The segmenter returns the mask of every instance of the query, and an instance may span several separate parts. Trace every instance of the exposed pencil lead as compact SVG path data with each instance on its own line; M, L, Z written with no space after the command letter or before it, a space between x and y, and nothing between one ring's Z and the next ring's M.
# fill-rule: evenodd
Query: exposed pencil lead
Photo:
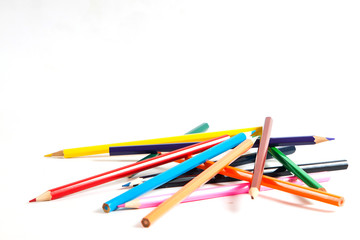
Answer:
M28 202L36 202L36 198L33 199Z
M329 137L325 138L330 141L333 140L335 140L335 138L327 138Z

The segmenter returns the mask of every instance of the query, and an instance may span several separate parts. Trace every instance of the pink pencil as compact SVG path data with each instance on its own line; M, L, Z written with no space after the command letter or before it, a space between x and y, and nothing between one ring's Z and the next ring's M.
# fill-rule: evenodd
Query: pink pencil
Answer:
M207 188L203 188L198 190L194 192L188 197L181 202L182 203L202 200L220 197L229 196L240 194L249 193L250 183L241 183L239 184L234 184L230 185ZM156 207L166 200L172 196L172 193L155 196L150 196L136 199L128 202L124 204L118 205L118 208L143 208ZM326 182L330 180L330 178L327 174L327 172L311 174L314 179L318 182ZM304 185L304 183L296 177L292 176L282 177L277 179L294 183L301 185ZM260 191L272 190L272 188L261 186Z
M252 199L254 199L259 193L261 183L265 164L266 156L267 156L268 148L272 126L272 122L273 122L271 117L266 117L262 134L256 157L253 175L250 188L249 193Z

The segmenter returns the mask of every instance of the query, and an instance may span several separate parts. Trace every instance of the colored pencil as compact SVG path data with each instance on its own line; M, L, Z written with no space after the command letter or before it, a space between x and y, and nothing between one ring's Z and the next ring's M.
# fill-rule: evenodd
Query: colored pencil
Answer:
M169 198L162 203L152 211L143 218L141 222L144 227L149 227L157 220L172 208L178 204L182 201L193 192L204 184L213 177L219 172L226 166L228 165L238 157L248 151L252 146L257 138L250 137L248 138L232 150L228 152L225 156L220 159L207 169L197 176Z
M275 147L270 147L268 150L273 156L276 159L289 171L291 172L300 179L308 186L322 191L326 191L324 187L315 180L302 169L297 165L289 158L278 149Z
M118 205L119 205L132 200L149 191L173 179L205 162L206 160L211 159L220 154L230 149L244 141L249 133L240 133L216 145L211 148L204 151L181 163L177 165L149 180L135 187L112 199L108 201L103 204L103 210L106 212L110 212L116 210Z
M185 158L190 155L198 153L208 149L230 138L228 135L224 135L201 143L190 146L154 157L143 161L134 163L100 174L78 181L59 187L49 190L42 194L36 198L30 200L30 202L39 201L43 201L52 200L58 198L89 188L108 182L127 176L134 173L155 167L173 161L177 159Z
M344 170L348 168L348 164L346 160L337 160L333 161L319 162L314 163L300 164L298 166L308 173L328 172L331 171ZM158 187L159 188L167 188L183 186L190 181L196 176L202 172L202 170L196 169L200 171L191 175L183 175ZM263 174L267 176L273 177L277 177L286 176L292 175L292 173L287 170L284 166L274 166L272 167L265 167ZM206 183L221 183L225 182L240 181L237 179L218 174L212 179ZM147 176L139 177L123 185L123 187L134 187L150 179L154 175L149 175ZM252 172L254 169L246 169L244 170Z
M150 144L138 145L116 146L111 146L109 152L110 150L110 155L120 155L139 154L157 152L157 151L162 152L172 151L176 149L184 147L196 143L194 142L178 142L180 143ZM294 137L276 137L270 138L269 146L289 146L306 145L310 145L332 140L335 138L330 138L314 136L296 136ZM253 148L259 147L259 140L257 140L254 145Z
M76 148L67 149L61 150L57 152L45 155L47 157L55 156L68 158L75 157L98 154L109 153L109 147L118 146L140 145L149 144L156 144L190 142L198 142L207 140L224 135L234 136L239 133L252 131L256 130L255 131L254 135L261 135L262 131L262 127L255 127L251 128L248 128L222 131L205 133L190 134L186 135L177 136L161 138L142 140L128 142L109 144L93 146ZM149 153L155 152L159 152L157 151L153 151Z
M199 189L195 191L188 197L180 202L183 203L197 201L215 198L235 195L240 194L248 193L249 189L250 183L238 183L240 184L235 184L218 186ZM174 194L169 192L168 194L156 195L138 198L128 202L124 204L119 205L118 208L145 208L156 207L169 198ZM312 173L313 178L320 182L326 182L330 180L327 172L322 172L313 174ZM295 176L287 176L279 178L279 180L290 182L296 184L303 185L304 183ZM265 191L272 190L272 188L261 186L260 191Z
M260 185L263 174L267 152L267 151L269 144L271 132L272 124L273 121L271 117L266 117L263 129L263 132L261 137L257 154L254 167L253 176L249 193L252 199L253 199L258 196L260 189Z
M201 124L189 131L185 133L185 135L190 134L206 132L207 131L209 127L208 123L203 123ZM145 160L149 158L154 157L153 155L155 155L156 156L162 154L159 152L155 152L157 153L152 153L149 155L139 160L138 162L141 161ZM129 176L128 177L130 178L135 176L136 174L136 173ZM111 146L109 150L110 155L112 155L111 152Z
M208 123L203 123L201 124L196 127L185 133L185 135L197 133L201 133L206 132L209 128L209 127Z
M326 203L337 206L342 206L344 202L344 197L343 197L325 192L315 189L286 182L267 176L263 176L262 180L261 185L275 189L293 194L299 196L307 198ZM251 181L253 175L252 173L235 167L228 166L218 173L224 175L249 182ZM205 169L215 163L211 161L207 161L197 167L201 169ZM176 162L183 163L183 159ZM145 184L145 183L138 186Z

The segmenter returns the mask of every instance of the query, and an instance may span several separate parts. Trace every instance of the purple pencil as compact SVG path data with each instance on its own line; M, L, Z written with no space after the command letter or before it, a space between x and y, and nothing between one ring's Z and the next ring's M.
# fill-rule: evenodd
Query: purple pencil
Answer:
M139 154L174 151L174 150L182 148L197 143L195 142L188 142L186 143L181 143L161 144L143 145L121 146L110 147L109 150L110 155L120 155ZM315 144L327 141L334 140L334 138L330 138L315 136L297 136L293 137L271 137L269 143L269 147L284 146L309 145ZM259 141L258 139L252 147L259 147Z
M240 194L248 193L249 189L250 183L239 183L241 184L236 184L206 188L199 189L195 191L188 197L181 202L182 203L202 200L220 197L229 196ZM154 196L150 196L136 199L128 202L124 204L118 205L118 208L143 208L156 207L169 198L174 194L170 193L166 194ZM314 179L318 182L327 182L330 178L326 172L311 174ZM290 182L301 185L304 185L304 183L296 177L292 176L282 177L277 179ZM272 188L261 186L260 191L272 190Z

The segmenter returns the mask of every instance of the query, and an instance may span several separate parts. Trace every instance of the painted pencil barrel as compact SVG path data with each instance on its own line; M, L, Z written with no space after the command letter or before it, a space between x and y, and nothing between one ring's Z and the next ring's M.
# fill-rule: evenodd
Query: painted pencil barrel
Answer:
M298 166L289 158L278 149L275 147L270 147L268 150L270 154L272 154L274 158L278 160L283 166L304 182L307 186L318 189L324 189L322 185L320 184L309 175L302 169Z
M148 227L160 218L167 212L182 201L193 192L204 184L213 177L226 166L242 154L248 151L252 146L257 138L258 137L252 137L250 136L244 141L226 154L220 159L211 166L198 175L192 180L169 198L148 214L143 218L141 222L144 227Z
M121 155L142 154L152 153L159 152L167 152L192 145L197 143L199 142L188 142L184 143L173 143L154 145L141 145L114 147L109 147L109 152L110 156Z
M194 142L176 142L178 143L163 144L165 143L160 144L156 144L136 145L138 144L123 146L111 146L109 149L110 155L123 155L132 154L151 153L159 151L162 152L172 151L196 143ZM270 138L269 143L269 147L284 146L309 145L315 144L318 142L326 141L331 138L325 138L313 136L296 136L294 137L276 137ZM257 140L254 145L253 148L259 147L259 140Z
M266 117L263 129L263 133L261 137L261 141L260 141L254 167L253 174L254 174L252 180L251 184L251 188L252 188L249 193L252 198L256 197L258 193L260 188L260 184L263 173L266 158L267 154L267 150L269 145L272 126L273 121L271 117Z
M192 129L189 131L185 133L185 135L189 134L200 133L206 132L209 128L209 127L208 123L203 123L201 124L193 129Z
M238 145L246 139L248 135L241 133L223 142L218 144L211 148L199 154L168 170L145 182L135 187L112 199L103 204L103 210L106 212L110 212L116 210L118 205L128 202L149 191L154 189L159 186L196 167L206 161Z
M281 146L285 146L304 145L309 145L317 143L315 141L315 140L314 136L295 136L293 137L274 137L270 138L269 145L269 147ZM256 141L253 147L258 147L260 142L259 140L257 141Z

